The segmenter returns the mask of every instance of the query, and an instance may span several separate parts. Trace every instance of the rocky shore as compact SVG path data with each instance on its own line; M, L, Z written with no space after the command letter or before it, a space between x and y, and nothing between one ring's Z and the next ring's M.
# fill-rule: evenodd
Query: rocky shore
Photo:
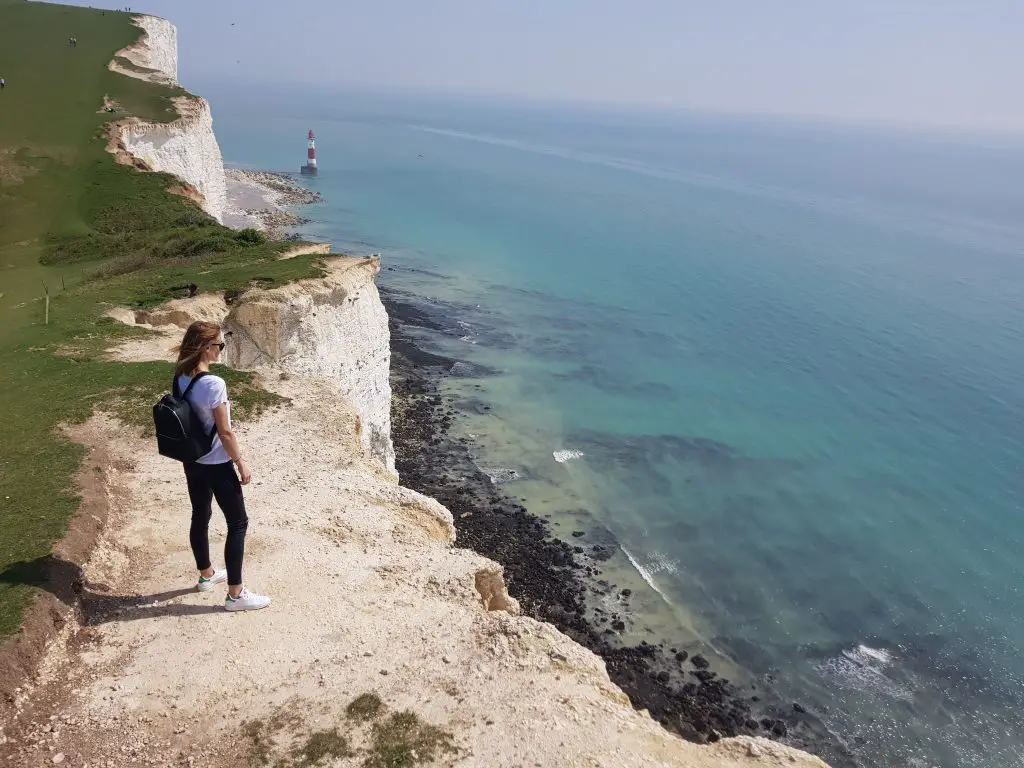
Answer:
M237 169L227 169L225 173L228 185L228 196L233 208L226 217L226 223L237 228L249 226L262 230L271 240L296 240L301 239L296 233L287 231L310 222L312 220L283 208L316 204L322 201L321 193L304 188L289 174L283 173Z
M425 309L414 297L380 288L389 317L391 336L392 435L402 484L436 499L453 512L458 544L503 564L510 595L520 602L524 614L548 622L604 659L610 678L627 693L635 707L646 710L667 729L700 744L742 734L766 736L825 757L834 766L853 766L847 749L833 742L819 720L798 704L779 701L769 694L752 695L719 676L705 657L664 643L627 645L620 639L629 619L629 590L619 590L602 577L601 564L617 544L614 539L597 541L577 539L571 544L553 537L545 520L533 515L516 499L504 494L473 461L468 441L448 434L459 414L456 405L441 396L439 382L461 361L429 352L419 340L423 333L459 332L446 327L444 318ZM596 609L597 618L587 613L588 598L612 598L619 611Z
M254 218L259 224L259 228L264 231L270 240L297 240L301 239L298 235L285 232L289 228L294 228L310 222L311 220L288 211L261 209L246 209L242 212L247 216Z
M237 169L226 170L227 178L237 181L242 181L262 188L270 192L273 197L271 201L274 205L285 206L305 205L320 202L322 198L321 194L307 189L296 182L289 174L274 172Z

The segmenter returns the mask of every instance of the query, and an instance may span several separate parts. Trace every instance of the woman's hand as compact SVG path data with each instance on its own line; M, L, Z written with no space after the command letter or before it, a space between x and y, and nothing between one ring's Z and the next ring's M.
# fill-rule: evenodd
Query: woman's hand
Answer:
M243 485L248 485L251 479L251 474L244 460L240 459L236 463L237 470L240 478L240 483Z

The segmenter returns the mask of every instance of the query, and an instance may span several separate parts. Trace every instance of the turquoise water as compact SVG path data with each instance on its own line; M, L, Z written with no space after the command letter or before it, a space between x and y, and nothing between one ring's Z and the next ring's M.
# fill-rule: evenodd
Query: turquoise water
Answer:
M1010 145L697 117L676 118L344 97L263 99L199 88L210 97L226 161L273 170L297 170L310 126L319 136L321 177L310 183L327 198L307 231L351 252L384 254L381 284L434 299L461 332L432 342L452 354L496 369L490 378L450 381L453 396L471 392L493 408L467 415L461 427L480 441L480 466L516 469L521 476L503 487L559 522L607 527L620 542L615 581L636 591L636 632L704 644L819 714L868 766L1024 766L1024 612L1022 436L1024 432L1024 149Z

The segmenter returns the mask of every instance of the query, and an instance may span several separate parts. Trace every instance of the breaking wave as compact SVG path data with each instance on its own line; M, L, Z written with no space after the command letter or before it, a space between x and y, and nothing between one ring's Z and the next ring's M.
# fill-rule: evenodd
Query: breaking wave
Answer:
M585 455L582 451L569 449L564 449L562 450L557 450L552 453L554 460L560 463L565 463L569 461L583 457Z
M913 693L908 687L895 680L885 672L894 665L894 656L889 650L873 648L863 644L859 644L853 648L841 650L840 654L826 660L817 666L817 670L824 677L842 686L864 692L879 694L905 701L913 701Z
M480 470L488 476L492 484L499 485L515 480L519 477L518 471L510 468L496 468L480 467Z
M632 554L624 547L620 545L620 548L627 558L643 579L667 604L671 604L670 600L657 584L652 575L652 571L640 564ZM655 571L660 569L655 567Z
M460 339L458 340L472 344L476 344L477 342L476 337L472 331L470 324L462 320L458 320L457 323L460 328L466 333L458 338Z

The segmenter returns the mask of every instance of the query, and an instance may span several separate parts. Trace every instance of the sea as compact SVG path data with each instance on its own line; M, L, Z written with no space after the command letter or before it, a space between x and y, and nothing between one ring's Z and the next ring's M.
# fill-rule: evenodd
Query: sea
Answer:
M192 87L209 98L226 163L242 167L295 172L304 161L308 129L317 135L320 176L306 181L325 201L299 212L314 219L301 232L351 254L382 253L380 285L431 307L460 330L423 341L459 361L444 384L447 395L467 403L455 428L473 441L476 463L562 536L598 530L615 540L616 554L605 566L616 586L633 590L631 639L656 638L709 653L734 676L813 711L865 766L1011 767L1024 761L1024 141L747 117L299 90L277 93L200 83Z

